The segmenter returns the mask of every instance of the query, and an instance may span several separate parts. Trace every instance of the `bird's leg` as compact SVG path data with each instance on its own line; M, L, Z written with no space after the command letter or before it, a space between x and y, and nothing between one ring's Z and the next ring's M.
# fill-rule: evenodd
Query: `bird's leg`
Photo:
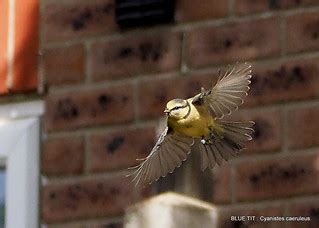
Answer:
M201 143L204 145L208 144L206 142L206 140L203 135L201 138Z
M208 126L209 131L210 133L208 137L209 138L205 138L205 136L202 136L201 143L204 145L209 145L214 143L215 142L220 140L221 138L218 134L214 129L212 126Z
M205 139L205 138L206 137L202 136L201 142L203 145L207 145L212 144L212 140L208 138L209 139Z

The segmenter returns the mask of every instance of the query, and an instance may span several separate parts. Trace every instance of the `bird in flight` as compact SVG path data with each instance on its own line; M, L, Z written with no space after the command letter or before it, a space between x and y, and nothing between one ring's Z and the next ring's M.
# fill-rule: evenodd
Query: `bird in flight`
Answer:
M222 160L228 161L230 157L235 156L245 147L245 143L252 139L251 135L253 131L252 127L255 123L251 121L245 122L235 122L223 120L224 115L229 115L243 103L243 99L248 93L251 76L251 65L245 63L243 64L237 64L222 75L220 72L218 82L208 90L202 88L200 93L188 99L173 99L167 103L164 112L167 116L167 125L165 129L161 134L157 142L147 157L142 159L138 159L141 163L134 167L130 167L134 171L128 176L133 176L133 181L137 185L143 185L150 184L161 177L165 177L168 173L172 173L176 168L181 166L182 162L186 160L189 153L196 148L200 154L202 171L208 168L212 169L216 163L221 166Z

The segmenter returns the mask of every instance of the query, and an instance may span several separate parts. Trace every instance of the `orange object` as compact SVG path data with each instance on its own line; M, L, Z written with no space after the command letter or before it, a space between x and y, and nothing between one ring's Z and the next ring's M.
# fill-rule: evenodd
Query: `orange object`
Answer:
M38 34L39 9L38 0L26 0L22 1L12 0L0 0L0 9L1 13L0 28L0 75L0 94L11 92L20 92L33 90L37 88L38 54L39 32Z
M8 27L8 0L0 0L0 93L6 93L7 91L6 85L7 67L7 60L6 62L7 56L7 47Z

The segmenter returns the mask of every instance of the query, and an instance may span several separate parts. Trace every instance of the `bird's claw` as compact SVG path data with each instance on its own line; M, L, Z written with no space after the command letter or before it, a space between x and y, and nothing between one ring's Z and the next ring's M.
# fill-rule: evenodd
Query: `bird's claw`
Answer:
M212 141L209 139L201 139L201 143L204 145L208 145L212 144Z

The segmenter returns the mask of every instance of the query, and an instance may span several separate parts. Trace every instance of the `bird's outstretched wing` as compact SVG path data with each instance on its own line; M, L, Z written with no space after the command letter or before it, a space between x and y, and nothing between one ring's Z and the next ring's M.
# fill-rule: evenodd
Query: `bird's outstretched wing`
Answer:
M141 184L143 185L152 183L153 181L165 176L169 173L172 173L176 167L178 167L187 159L187 155L190 153L194 140L192 137L187 137L171 131L167 126L160 136L156 144L153 148L149 155L145 159L140 159L142 162L138 165L129 169L134 169L134 172L128 176L133 176L133 181L137 185Z
M212 89L206 91L202 91L201 93L196 95L192 100L192 104L207 105L213 114L215 118L219 119L224 117L224 115L229 115L232 111L237 109L243 102L243 98L248 95L246 94L250 88L249 86L251 77L251 65L246 63L242 64L238 64L228 71L222 76L221 75L217 82Z

